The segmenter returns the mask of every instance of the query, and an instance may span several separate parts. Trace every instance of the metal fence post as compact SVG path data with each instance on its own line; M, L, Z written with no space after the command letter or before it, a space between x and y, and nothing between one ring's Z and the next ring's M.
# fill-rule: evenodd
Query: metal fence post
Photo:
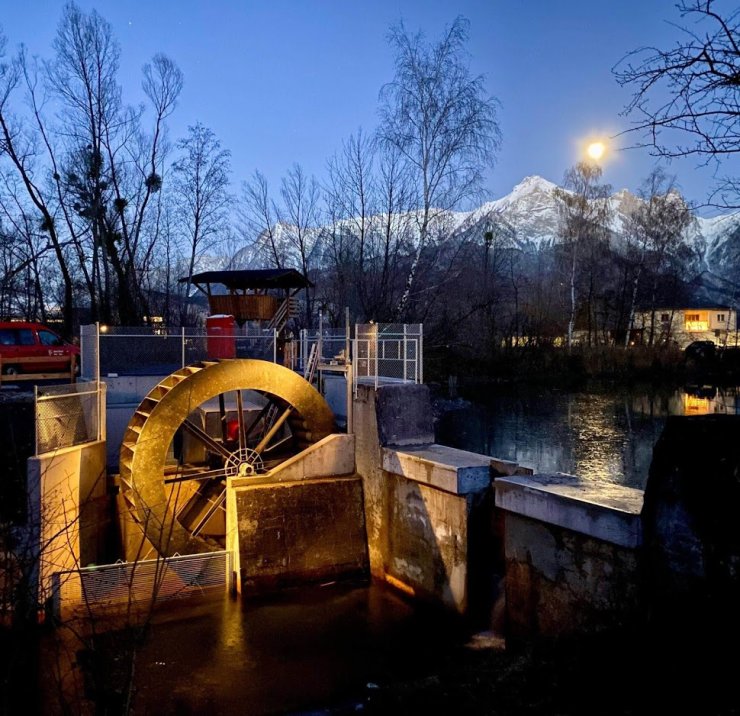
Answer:
M378 380L378 329L377 324L374 328L374 345L375 365L374 374L375 372L374 381L374 385L376 391L379 383Z
M418 383L423 384L423 324L419 324L419 342L417 359L418 367Z
M407 357L407 324L403 323L403 381L406 382L407 378L407 363L406 365Z
M38 398L38 385L34 385L34 452L35 456L39 456L39 421Z
M345 307L345 360L349 362L352 358L351 351L351 339L350 332L351 328L350 323L350 318L349 307Z
M183 325L181 328L181 367L185 367L186 363L186 359L185 328Z
M355 391L354 376L353 367L351 361L347 360L345 364L346 368L345 376L346 382L346 409L347 425L346 429L348 434L353 434L353 407L354 403L353 398Z
M95 379L99 382L101 377L100 370L100 324L96 320L95 327L96 336L95 349Z
M322 311L319 311L319 317L318 324L319 328L318 333L317 357L319 365L323 357L323 315Z
M277 363L277 329L273 327L273 363Z

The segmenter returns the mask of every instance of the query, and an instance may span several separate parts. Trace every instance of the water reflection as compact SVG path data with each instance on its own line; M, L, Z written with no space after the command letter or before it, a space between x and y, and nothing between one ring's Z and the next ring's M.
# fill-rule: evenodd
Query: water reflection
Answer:
M434 609L412 604L382 583L340 583L288 591L263 600L216 598L169 604L167 610L154 622L149 639L137 658L136 712L164 714L219 714L223 716L262 716L268 714L329 713L329 706L347 714L362 709L368 683L383 684L402 674L412 680L432 668L441 655L464 636L459 621Z
M737 387L689 386L675 390L656 390L648 388L625 390L598 389L566 393L552 390L520 388L488 395L443 414L437 425L437 441L455 447L514 461L538 472L568 472L586 479L603 480L643 489L646 482L654 445L661 433L668 415L737 414L740 410Z

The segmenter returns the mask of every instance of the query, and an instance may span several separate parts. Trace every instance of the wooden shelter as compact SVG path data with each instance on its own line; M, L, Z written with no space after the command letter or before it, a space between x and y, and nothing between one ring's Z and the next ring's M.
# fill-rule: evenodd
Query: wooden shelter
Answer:
M212 315L225 314L232 315L239 326L243 326L247 321L267 322L269 326L282 330L289 318L297 314L297 304L295 297L301 290L313 287L313 283L295 269L260 269L256 270L229 270L204 272L180 279L181 283L191 283L208 297L209 309ZM214 292L214 286L224 287L227 292Z

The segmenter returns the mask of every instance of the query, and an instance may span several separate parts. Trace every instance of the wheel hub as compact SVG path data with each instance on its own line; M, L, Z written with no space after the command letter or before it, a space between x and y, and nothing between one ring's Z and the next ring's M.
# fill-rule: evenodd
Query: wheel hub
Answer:
M251 477L260 474L264 472L264 465L261 456L255 451L249 448L246 448L235 451L226 461L224 467L224 472L227 477Z

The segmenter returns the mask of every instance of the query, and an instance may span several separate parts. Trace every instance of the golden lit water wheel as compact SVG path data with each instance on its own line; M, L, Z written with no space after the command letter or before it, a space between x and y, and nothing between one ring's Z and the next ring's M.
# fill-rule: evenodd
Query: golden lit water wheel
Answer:
M166 377L147 394L132 416L122 442L119 468L123 495L133 515L148 539L163 556L200 552L223 548L225 535L226 480L229 476L264 476L277 465L336 430L332 410L315 388L294 371L271 362L249 359L234 359L215 362L203 361L183 368Z

